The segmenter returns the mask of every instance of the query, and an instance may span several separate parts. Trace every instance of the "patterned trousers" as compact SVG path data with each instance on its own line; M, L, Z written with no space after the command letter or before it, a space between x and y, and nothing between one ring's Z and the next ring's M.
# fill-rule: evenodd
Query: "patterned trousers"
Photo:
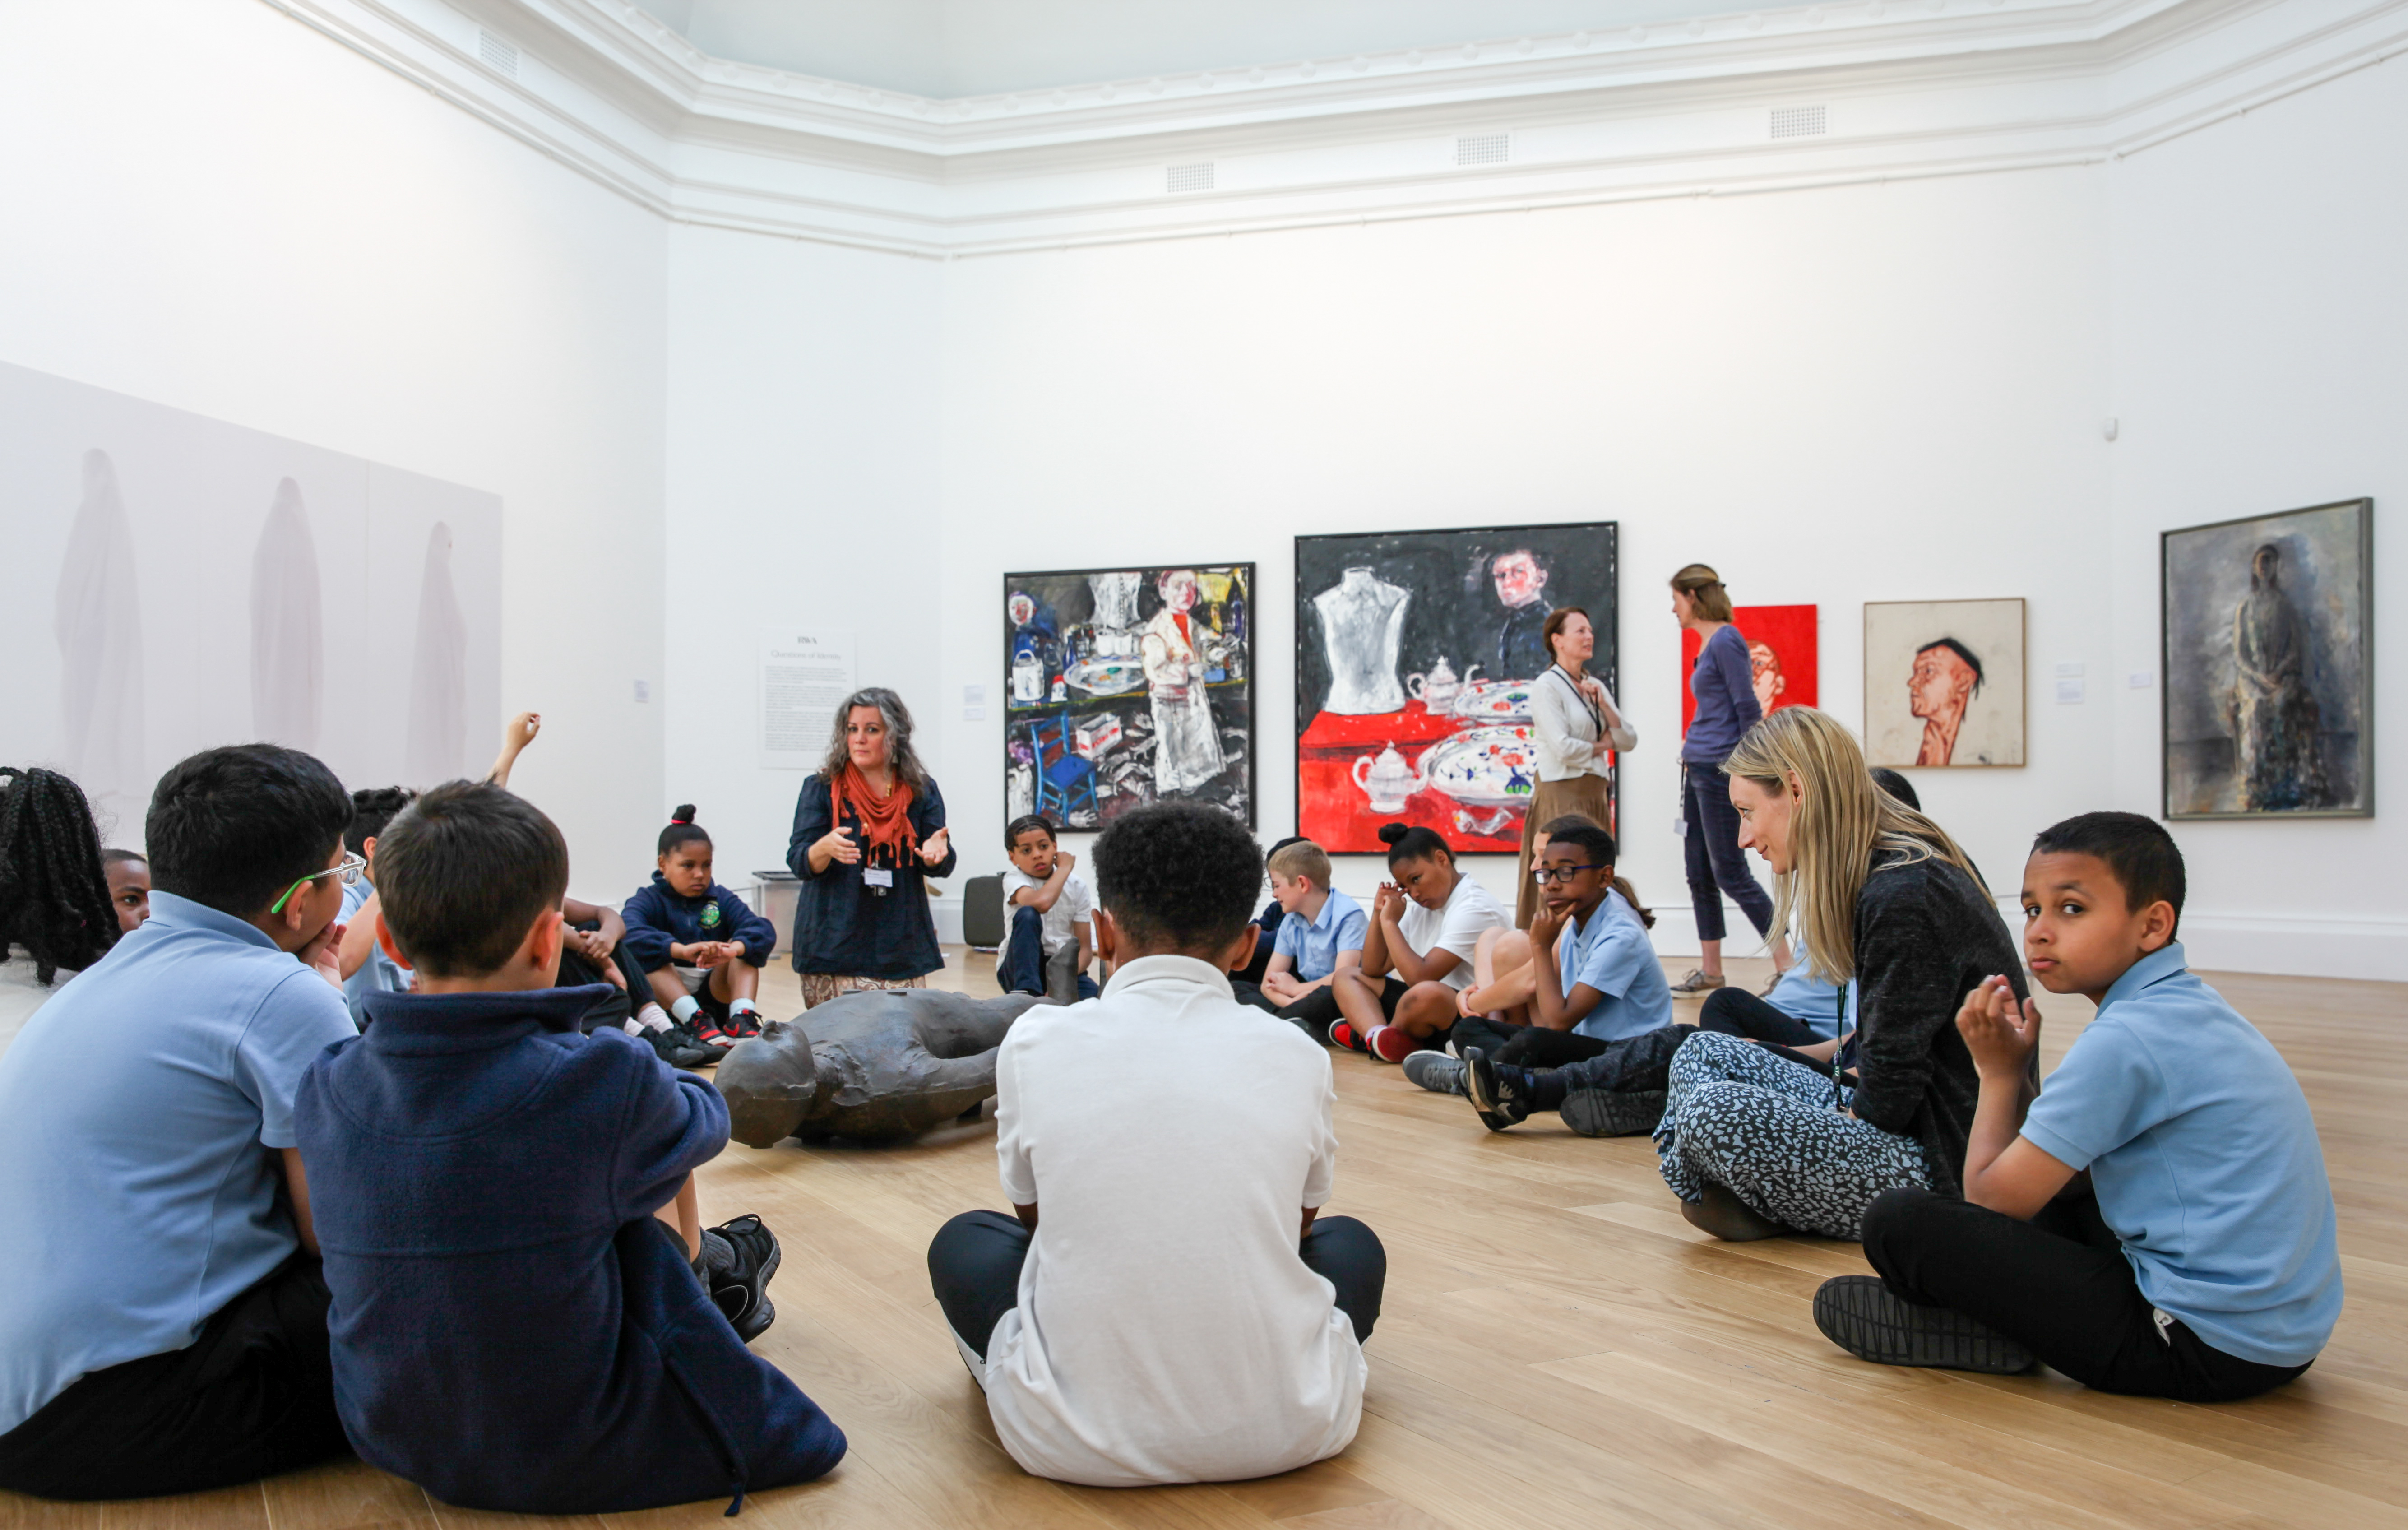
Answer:
M924 989L927 985L925 975L903 979L884 979L847 975L805 973L798 976L806 1010L847 994L872 991L896 991L910 989Z
M1670 1065L1667 1108L1655 1137L1664 1181L1684 1201L1698 1200L1706 1182L1723 1184L1756 1210L1785 1225L1832 1237L1856 1239L1865 1209L1881 1191L1901 1187L1929 1188L1932 1174L1921 1143L1838 1112L1830 1078L1770 1053L1735 1036L1701 1031L1684 1039Z

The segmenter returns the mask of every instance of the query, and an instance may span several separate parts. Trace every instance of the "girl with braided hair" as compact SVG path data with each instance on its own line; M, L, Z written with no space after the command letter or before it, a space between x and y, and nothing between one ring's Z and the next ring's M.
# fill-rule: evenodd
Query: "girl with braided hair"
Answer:
M42 768L0 767L0 1049L48 996L61 970L78 972L100 959L119 937L119 922L102 865L99 839L84 794L71 779Z

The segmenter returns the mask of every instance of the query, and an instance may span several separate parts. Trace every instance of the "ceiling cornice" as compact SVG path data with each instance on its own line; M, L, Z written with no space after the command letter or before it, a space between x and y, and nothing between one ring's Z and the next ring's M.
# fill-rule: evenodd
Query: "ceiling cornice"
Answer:
M2408 0L1854 0L1600 33L1508 40L944 102L711 59L626 0L264 0L668 219L939 257L1089 243L1993 171L2106 160L2382 59L2408 45ZM1775 142L1764 131L1768 105L1830 104L1828 135ZM1454 135L1498 128L1514 136L1511 163L1473 169L1453 164ZM1210 193L1168 194L1161 166L1207 159L1223 170ZM520 49L523 67L504 73L479 55L480 27Z

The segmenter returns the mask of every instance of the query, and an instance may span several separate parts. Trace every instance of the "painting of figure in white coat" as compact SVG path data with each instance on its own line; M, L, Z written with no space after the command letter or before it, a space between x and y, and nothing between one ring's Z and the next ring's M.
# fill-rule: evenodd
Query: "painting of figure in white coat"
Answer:
M0 639L11 660L0 677L0 764L51 765L79 779L118 842L135 842L155 778L176 760L212 745L265 739L312 751L351 786L428 785L480 767L483 741L499 719L501 501L490 493L25 369L0 365L0 528L25 598L0 605Z

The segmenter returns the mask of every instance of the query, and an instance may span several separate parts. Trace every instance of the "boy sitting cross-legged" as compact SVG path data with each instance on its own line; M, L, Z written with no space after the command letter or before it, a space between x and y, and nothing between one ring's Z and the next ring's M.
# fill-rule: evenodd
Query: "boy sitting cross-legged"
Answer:
M762 1291L778 1262L776 1240L752 1216L701 1232L690 1174L725 1145L728 1109L709 1083L671 1069L643 1042L613 1027L582 1035L578 1023L602 987L555 988L568 861L559 832L540 811L497 786L454 782L428 792L389 825L378 850L383 937L418 976L417 992L371 994L366 1034L323 1052L304 1077L294 1114L325 1258L336 1406L360 1456L461 1507L555 1514L619 1512L806 1480L828 1471L845 1451L843 1435L781 1373L743 1348L772 1315Z
M1289 1020L1314 1040L1351 1044L1351 1032L1333 1035L1331 1027L1344 1021L1333 985L1336 974L1359 967L1368 934L1368 917L1357 902L1332 885L1333 867L1326 852L1309 838L1285 839L1268 854L1266 865L1274 898L1283 916L1278 924L1273 952L1259 984L1236 990L1240 1000Z
M983 1388L996 1432L1029 1473L1096 1486L1226 1480L1281 1473L1339 1453L1355 1436L1367 1370L1360 1345L1377 1316L1386 1264L1378 1237L1353 1218L1315 1219L1331 1190L1336 1149L1330 1056L1287 1022L1235 1002L1226 970L1242 962L1255 927L1247 922L1261 866L1250 835L1227 811L1196 803L1145 805L1113 821L1094 846L1100 900L1095 936L1113 972L1098 1001L1027 1011L1011 1026L996 1062L1000 1179L1018 1218L975 1210L947 1223L929 1249L931 1283L961 1354Z
M1059 849L1054 825L1040 815L1017 818L1005 830L1010 868L1003 877L1005 905L1011 930L998 966L998 979L1005 992L1047 994L1068 1001L1096 997L1098 990L1087 968L1092 965L1092 893L1076 872L1076 856Z
M2333 1204L2313 1117L2294 1076L2267 1039L2186 967L2175 935L2186 886L2180 852L2163 826L2139 815L2102 811L2067 820L2038 836L2023 881L2026 959L2042 987L2092 998L2100 1010L2035 1098L2026 1085L2041 1017L1993 976L1969 994L1956 1022L1979 1071L1979 1098L1965 1161L1963 1202L1918 1189L1892 1189L1873 1199L1862 1221L1863 1250L1879 1275L1827 1281L1815 1299L1815 1322L1841 1347L1875 1363L2010 1373L2039 1360L2094 1389L2201 1403L2250 1397L2297 1377L2327 1343L2343 1304ZM2069 1186L2086 1169L2089 1194Z

